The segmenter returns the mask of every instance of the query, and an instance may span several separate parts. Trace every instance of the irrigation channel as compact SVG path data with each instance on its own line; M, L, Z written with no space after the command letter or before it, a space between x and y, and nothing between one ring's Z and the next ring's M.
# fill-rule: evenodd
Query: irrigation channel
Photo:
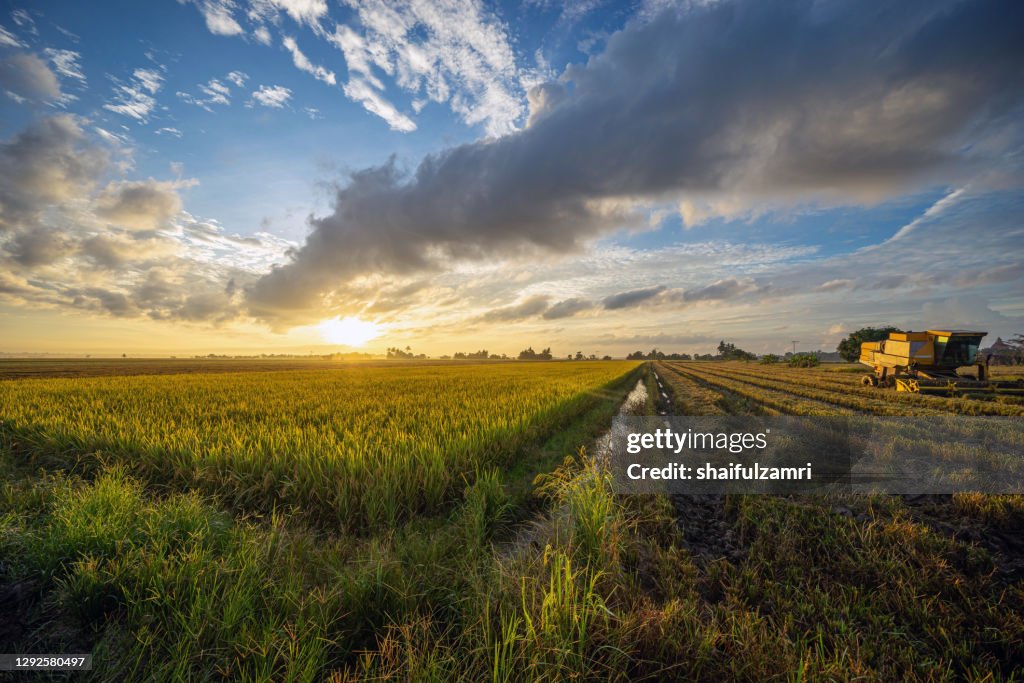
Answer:
M535 552L541 549L540 539L550 535L551 529L567 516L569 511L563 506L552 509L548 509L540 516L524 524L519 525L512 535L509 541L497 547L498 556L506 558L525 552ZM607 466L611 455L612 441L612 431L610 426L584 447L583 451L593 459L595 467L586 469L581 476L600 476L600 472ZM647 407L648 393L644 378L641 377L623 400L616 413L621 416L643 414Z

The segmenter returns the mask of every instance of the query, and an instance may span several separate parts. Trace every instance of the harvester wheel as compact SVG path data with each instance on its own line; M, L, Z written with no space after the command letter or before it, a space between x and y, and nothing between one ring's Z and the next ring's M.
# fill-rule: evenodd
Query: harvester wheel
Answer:
M878 379L873 375L864 375L861 381L864 386L868 386L875 387L878 385Z

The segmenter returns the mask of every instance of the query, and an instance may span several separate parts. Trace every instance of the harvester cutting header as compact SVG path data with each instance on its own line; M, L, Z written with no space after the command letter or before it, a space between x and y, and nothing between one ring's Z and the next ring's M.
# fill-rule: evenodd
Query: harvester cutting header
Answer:
M873 374L865 375L862 380L865 385L881 387L895 386L897 391L917 393L935 393L953 396L962 393L1024 393L1024 384L1020 381L994 381L990 378L987 358L978 358L978 350L982 339L988 332L962 330L930 330L923 332L891 332L886 340L874 342L864 342L861 346L860 362L873 368ZM976 368L976 377L960 375L958 369L972 366Z

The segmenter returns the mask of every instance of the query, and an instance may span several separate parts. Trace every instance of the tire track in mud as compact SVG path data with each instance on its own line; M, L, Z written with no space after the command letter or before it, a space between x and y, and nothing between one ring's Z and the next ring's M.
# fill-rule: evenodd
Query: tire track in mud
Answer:
M689 404L685 399L676 397L677 412L674 414L715 415L730 414L734 415L751 414L764 414L771 415L780 413L771 408L762 405L752 406L751 401L721 386L714 385L698 375L692 374L672 365L661 365L666 374L671 374L678 382L684 385L693 385L704 393L713 395L717 398L711 399L707 396L699 396L696 405ZM693 413L679 412L690 405L697 410Z
M858 410L820 398L801 395L761 379L722 371L709 371L705 370L702 375L708 383L730 389L739 394L749 401L777 410L780 414L793 415L812 415L816 414L845 415L858 414ZM822 413L810 412L815 410L823 411Z

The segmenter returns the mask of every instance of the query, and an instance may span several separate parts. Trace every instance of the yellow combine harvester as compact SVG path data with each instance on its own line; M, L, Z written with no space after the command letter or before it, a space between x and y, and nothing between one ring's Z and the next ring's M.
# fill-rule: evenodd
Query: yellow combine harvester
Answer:
M882 387L895 386L897 391L917 393L938 393L952 396L962 393L986 392L991 393L1024 393L1024 383L1017 381L990 381L987 359L978 359L978 350L982 339L988 332L961 330L929 330L925 332L894 332L884 341L862 343L860 362L873 368L873 374L865 375L862 380L865 385ZM976 377L958 375L958 368L976 366Z

